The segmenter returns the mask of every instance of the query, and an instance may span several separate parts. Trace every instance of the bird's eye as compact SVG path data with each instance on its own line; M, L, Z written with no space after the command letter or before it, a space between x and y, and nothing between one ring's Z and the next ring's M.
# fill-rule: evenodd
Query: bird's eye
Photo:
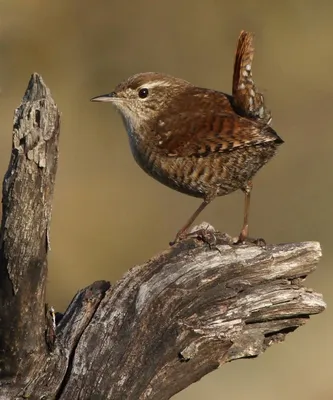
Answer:
M148 96L149 91L148 90L147 88L143 88L139 90L138 94L141 99L147 98Z

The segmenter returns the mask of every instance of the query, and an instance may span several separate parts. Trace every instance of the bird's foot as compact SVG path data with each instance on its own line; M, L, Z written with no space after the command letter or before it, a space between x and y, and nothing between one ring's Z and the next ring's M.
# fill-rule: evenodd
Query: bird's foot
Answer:
M189 235L189 237L193 237L198 239L203 242L209 246L211 250L213 249L217 249L217 242L216 231L214 230L209 229L209 227L207 228L202 228L192 232Z
M186 231L181 233L177 233L177 234L174 240L169 242L169 245L172 246L173 246L178 243L185 239L186 239L187 235Z
M209 223L203 223L198 226L194 227L194 228L191 232L184 231L180 231L177 235L174 241L169 243L171 246L183 240L190 238L194 238L199 240L209 245L210 249L217 249L217 234L216 236L217 231Z
M234 237L233 243L234 245L249 244L253 244L257 246L265 248L266 246L266 241L262 238L256 238L244 237L242 234L235 238Z

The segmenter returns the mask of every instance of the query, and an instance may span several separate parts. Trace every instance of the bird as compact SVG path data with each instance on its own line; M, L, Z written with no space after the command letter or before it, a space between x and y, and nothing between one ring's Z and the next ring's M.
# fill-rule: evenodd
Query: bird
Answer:
M177 233L175 239L171 244L177 243L186 237L190 227L201 212L217 197L227 195L237 190L242 190L245 194L245 207L243 224L237 243L244 243L248 238L248 222L252 179L261 168L276 154L278 147L284 142L270 125L270 121L245 115L240 109L235 97L216 90L199 87L186 80L163 73L155 72L146 72L133 75L118 84L112 92L91 98L92 102L109 102L119 111L126 129L132 154L138 165L149 175L156 180L174 190L201 199L201 204Z

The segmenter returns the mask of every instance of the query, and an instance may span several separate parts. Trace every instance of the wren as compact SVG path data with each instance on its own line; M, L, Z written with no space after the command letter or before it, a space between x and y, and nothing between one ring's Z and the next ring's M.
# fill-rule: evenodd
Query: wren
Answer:
M245 205L244 222L239 238L240 243L248 238L248 218L252 177L275 155L278 146L284 142L269 125L268 121L242 116L234 97L219 91L198 87L185 80L160 73L148 72L135 75L122 82L110 93L92 98L91 101L104 102L111 102L121 114L127 132L132 153L139 166L149 175L163 184L182 193L202 199L202 203L182 228L177 233L175 242L185 237L189 228L196 218L209 203L217 197L226 195L240 189L245 193Z

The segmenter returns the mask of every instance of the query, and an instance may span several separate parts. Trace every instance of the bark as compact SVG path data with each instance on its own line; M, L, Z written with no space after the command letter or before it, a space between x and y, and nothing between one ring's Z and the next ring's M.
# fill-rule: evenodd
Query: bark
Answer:
M14 117L12 149L9 167L3 182L3 208L0 243L0 375L2 379L14 377L18 374L23 374L27 368L33 367L40 354L46 353L44 336L45 316L44 310L47 269L48 238L51 215L52 199L58 159L59 113L50 93L39 76L35 73L31 78L25 94L20 106L16 109Z
M130 399L167 399L213 370L232 360L258 356L274 343L283 341L286 335L305 323L311 315L321 312L326 308L322 296L303 286L308 274L314 271L321 256L320 243L309 242L261 246L250 244L234 245L228 236L215 231L211 226L207 228L214 243L210 245L194 235L157 255L142 265L133 267L113 286L104 281L96 282L76 294L64 315L59 315L54 344L51 320L45 317L45 291L47 272L48 235L51 215L51 206L58 156L59 112L40 76L33 74L22 103L15 113L11 161L4 180L0 260L0 399Z

